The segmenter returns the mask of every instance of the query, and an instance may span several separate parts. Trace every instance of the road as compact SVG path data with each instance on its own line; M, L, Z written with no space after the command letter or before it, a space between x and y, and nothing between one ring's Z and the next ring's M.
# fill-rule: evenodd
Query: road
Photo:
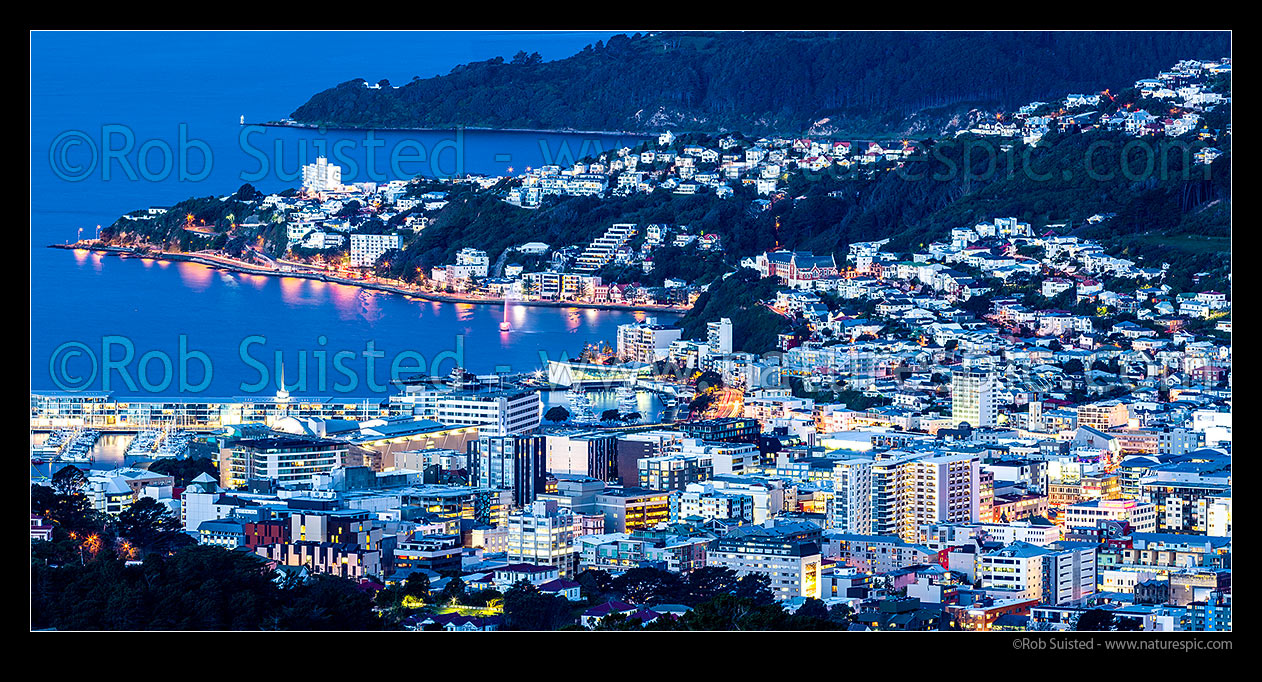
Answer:
M703 419L738 417L743 416L743 390L728 388L723 388L712 393L713 400L700 416Z

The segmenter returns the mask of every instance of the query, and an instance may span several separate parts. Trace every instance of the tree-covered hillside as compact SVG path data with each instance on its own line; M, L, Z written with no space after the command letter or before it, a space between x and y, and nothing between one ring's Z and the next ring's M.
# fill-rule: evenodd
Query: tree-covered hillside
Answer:
M1034 100L1057 99L1069 93L1122 89L1184 58L1215 58L1230 54L1230 36L1225 32L859 32L855 33L669 32L615 37L568 58L549 62L523 52L508 61L501 57L456 67L449 74L371 89L364 80L353 80L317 94L291 114L297 122L360 127L472 127L652 131L668 128L711 131L733 129L762 134L770 132L917 133L935 133L953 117L972 108L1012 107Z

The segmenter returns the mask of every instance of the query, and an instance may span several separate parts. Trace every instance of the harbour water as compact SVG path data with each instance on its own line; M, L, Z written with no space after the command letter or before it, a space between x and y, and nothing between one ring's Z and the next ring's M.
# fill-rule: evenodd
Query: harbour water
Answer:
M399 149L441 149L436 170L493 174L635 142L617 136L473 131L376 134L377 149L363 132L260 128L243 144L241 121L280 120L320 90L355 77L404 83L414 75L428 76L469 60L536 49L547 59L565 56L608 34L504 34L481 38L485 44L468 46L467 34L330 34L339 49L312 49L323 37L286 33L34 34L32 40L31 377L34 390L58 390L60 362L75 376L87 378L93 358L99 363L97 376L78 390L107 390L118 395L198 399L274 392L283 366L286 387L294 396L387 396L391 361L404 356L404 370L420 364L443 375L458 363L475 372L535 370L546 358L575 357L588 342L614 342L617 325L645 317L639 312L509 306L510 333L501 333L502 307L425 301L311 280L244 275L203 266L44 248L91 235L126 211L175 203L191 196L225 196L247 181L266 192L300 185L292 176L303 160L339 146L359 167L343 180L393 179L389 152ZM352 353L353 384L331 364L337 352ZM204 354L210 364L192 359L181 391L180 352ZM152 351L172 360L169 374L158 360L141 369L141 358ZM106 371L105 361L124 358L129 349L133 356L116 371ZM403 164L398 169L430 175L434 169ZM205 143L211 163L196 144L181 144L182 139ZM176 152L168 170L162 145ZM382 353L371 369L368 357ZM90 171L76 178L73 167Z

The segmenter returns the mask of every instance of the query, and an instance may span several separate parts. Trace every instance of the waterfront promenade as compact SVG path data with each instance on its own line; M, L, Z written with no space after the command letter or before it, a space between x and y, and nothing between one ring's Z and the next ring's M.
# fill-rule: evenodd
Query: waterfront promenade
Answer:
M262 257L273 263L279 262L283 265L263 266L243 261L210 251L188 253L110 246L92 242L79 242L72 244L51 244L50 248L70 250L85 250L123 257L135 257L176 262L191 262L241 273L254 275L310 279L380 291L426 300L457 303L492 305L503 305L505 298L433 292L395 280L372 277L353 277L334 274L316 267ZM690 310L690 306L676 306L652 304L630 304L508 299L514 305L543 307L655 312L683 314Z

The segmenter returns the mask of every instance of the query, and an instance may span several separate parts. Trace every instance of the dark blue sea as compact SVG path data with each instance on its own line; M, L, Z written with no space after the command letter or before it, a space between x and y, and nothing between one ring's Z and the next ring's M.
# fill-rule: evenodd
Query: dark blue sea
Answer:
M417 174L495 173L573 158L636 140L604 135L453 131L408 133L295 130L241 125L285 118L314 93L353 78L396 83L443 73L463 62L537 51L547 60L568 56L609 33L330 33L270 32L104 33L33 33L31 41L31 389L107 390L119 396L222 397L274 392L282 366L289 391L300 396L386 396L393 363L399 373L448 371L458 363L477 372L535 370L545 358L577 355L587 342L615 342L615 328L644 314L576 309L436 303L320 282L233 274L206 267L45 248L89 236L131 209L170 205L191 196L224 196L246 182L269 192L297 186L299 166L322 154L345 160L344 181L405 179ZM503 335L497 327L506 314L514 330Z

